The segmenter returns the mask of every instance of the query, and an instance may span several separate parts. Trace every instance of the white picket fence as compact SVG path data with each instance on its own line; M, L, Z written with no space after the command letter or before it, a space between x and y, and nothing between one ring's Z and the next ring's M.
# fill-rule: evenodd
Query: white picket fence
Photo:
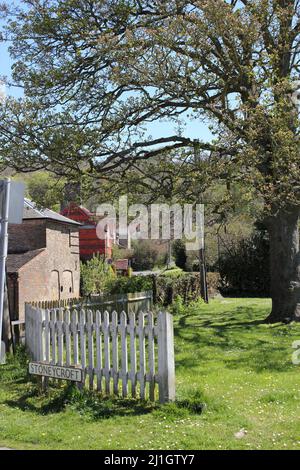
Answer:
M84 379L83 386L88 384L91 390L97 389L100 393L137 397L154 401L157 395L157 387L160 402L164 403L175 399L175 375L174 350L173 316L166 312L160 312L156 318L152 312L135 314L122 312L121 314L87 310L70 310L66 308L43 309L27 304L25 313L26 341L26 347L33 361L68 367L73 366L82 368L84 372Z

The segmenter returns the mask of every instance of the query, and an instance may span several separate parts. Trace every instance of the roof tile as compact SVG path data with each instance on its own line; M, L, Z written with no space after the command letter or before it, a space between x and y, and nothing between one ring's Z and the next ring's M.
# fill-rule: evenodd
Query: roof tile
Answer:
M80 226L81 224L73 220L63 216L49 209L42 208L38 207L35 203L25 198L24 203L23 220L34 219L48 219L69 224L76 225Z

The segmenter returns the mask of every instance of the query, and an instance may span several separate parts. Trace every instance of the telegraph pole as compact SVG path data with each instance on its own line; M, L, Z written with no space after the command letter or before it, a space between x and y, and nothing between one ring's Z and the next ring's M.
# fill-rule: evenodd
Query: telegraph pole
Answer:
M209 303L207 280L206 262L205 255L205 245L204 222L204 218L203 220L203 225L201 228L203 232L200 237L199 244L200 242L199 253L199 261L200 283L201 297L204 299L205 303ZM195 139L194 142L194 155L195 165L198 166L201 162L201 157L200 153L199 140Z
M4 300L5 289L6 275L6 262L8 247L8 221L9 217L10 195L11 181L10 179L0 182L0 190L2 195L1 200L1 221L0 244L0 343L1 347L0 352L0 364L5 363L5 344L2 340L3 326Z
M6 268L6 263L8 248L8 224L21 224L23 219L24 197L24 191L25 187L23 183L13 182L9 179L0 181L0 229L1 227L0 236L0 364L5 362L5 345L2 340L3 328L4 306L5 296Z
M198 219L198 224L202 225L201 226L201 232L199 235L199 262L200 280L200 284L201 296L205 303L209 303L208 289L207 282L207 273L205 253L205 221L204 212L201 218L201 224L199 220ZM204 211L204 207L203 210Z
M201 293L201 297L204 299L205 303L209 303L208 291L207 280L206 264L205 255L205 250L204 248L200 248L199 258L200 272Z

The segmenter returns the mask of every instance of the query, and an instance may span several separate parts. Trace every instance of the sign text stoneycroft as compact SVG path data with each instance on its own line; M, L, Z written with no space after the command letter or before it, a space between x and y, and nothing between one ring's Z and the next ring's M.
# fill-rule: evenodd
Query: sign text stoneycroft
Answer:
M33 375L43 376L44 377L49 377L54 379L65 380L75 382L82 382L83 378L83 370L81 369L70 367L64 367L43 363L29 363L29 373Z

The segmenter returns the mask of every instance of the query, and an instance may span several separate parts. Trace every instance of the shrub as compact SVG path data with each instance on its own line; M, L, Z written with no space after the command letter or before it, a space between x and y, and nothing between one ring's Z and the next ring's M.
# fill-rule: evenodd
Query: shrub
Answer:
M132 259L132 268L136 271L152 270L158 261L159 255L158 250L152 246L150 241L139 241L134 244L133 256Z
M81 285L82 295L87 296L94 294L104 294L108 292L109 286L111 282L115 277L115 274L111 266L106 263L104 259L99 256L94 256L93 258L85 263L81 263Z
M220 273L216 272L208 272L207 275L207 283L209 296L212 297L219 293L221 286L221 278Z
M241 241L235 246L230 247L221 257L219 262L222 281L225 290L229 293L242 294L269 295L270 276L269 253L269 241L264 232L258 232L249 238Z
M156 262L156 266L155 264L154 269L157 267L159 269L163 268L168 264L168 260L169 256L167 252L161 252L163 253L158 253L157 261Z
M112 295L121 294L126 294L130 293L143 292L153 290L153 280L151 276L134 276L130 278L125 277L121 277L114 279L109 283L108 288L108 293Z
M187 258L186 247L183 241L181 240L176 240L173 244L173 254L175 258L175 262L177 267L182 269L184 271L186 270Z
M185 311L186 307L184 301L184 299L179 295L177 296L176 296L171 306L170 311L173 315L183 315Z
M192 315L196 314L200 307L201 307L206 304L205 303L204 300L200 297L195 300L191 301L188 305L188 306L185 310L185 312L186 310L188 315Z
M201 301L200 294L200 277L199 273L184 273L180 271L179 275L163 276L133 276L132 278L120 277L112 280L107 287L107 291L110 295L143 292L153 290L154 297L154 301L158 304L166 306L170 306L175 302L174 309L179 313L181 305L185 305L195 301ZM218 273L211 273L212 275L208 275L208 281L209 292L212 296L215 293L214 286L219 278Z
M176 297L180 296L183 300L184 305L200 299L200 273L182 273L178 276L159 276L155 278L155 284L154 288L155 292L155 298L156 302L165 306L172 305ZM218 288L214 287L219 285L219 273L208 273L208 290L211 297L218 293Z
M177 278L181 276L182 276L183 272L182 269L178 268L171 268L161 273L161 276L166 277Z
M124 248L116 245L114 245L112 251L112 257L114 261L121 259L130 259L131 261L133 254L133 250Z
M174 277L175 276L160 276L156 278L156 284L155 288L156 292L156 301L161 304L167 306L172 304L177 296L181 296L184 303L187 303L198 298L200 294L200 278L198 274L189 274L183 273L182 275Z

